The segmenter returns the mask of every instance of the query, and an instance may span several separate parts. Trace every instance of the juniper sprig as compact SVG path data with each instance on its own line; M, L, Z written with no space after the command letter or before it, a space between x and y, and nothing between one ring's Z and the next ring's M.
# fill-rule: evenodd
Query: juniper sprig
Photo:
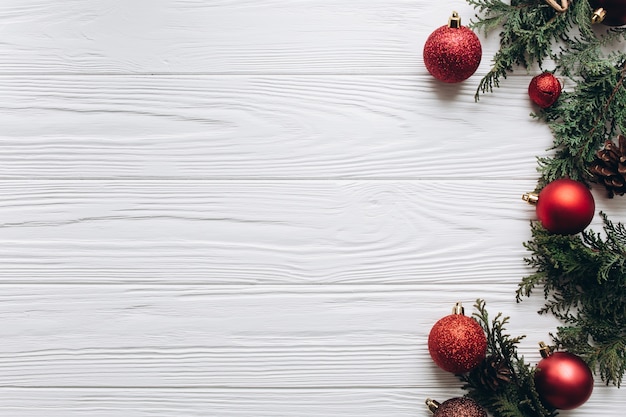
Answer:
M518 66L525 67L528 71L536 62L540 67L546 59L556 59L555 45L562 44L568 41L578 16L585 15L590 15L591 8L586 0L572 2L568 11L564 13L558 12L542 0L513 0L509 3L498 0L468 0L468 3L480 12L476 21L471 22L470 27L475 30L486 34L500 28L500 47L493 59L493 65L489 72L481 79L475 95L477 101L481 93L492 92L494 87L499 87L500 79L504 78ZM591 29L586 29L581 32L587 34Z
M549 233L538 223L532 223L532 240L524 244L533 255L524 260L536 270L520 282L517 292L517 300L530 295L537 286L542 285L546 302L539 314L551 313L563 322L564 326L558 327L554 340L556 345L582 357L593 369L597 368L603 381L620 386L626 369L626 229L622 223L615 224L609 220L605 214L601 213L604 224L604 236L590 230L578 235L558 235Z
M464 384L463 388L468 391L466 395L480 404L495 417L553 417L557 415L556 410L546 408L542 403L534 384L534 376L535 368L525 362L523 357L518 356L517 346L525 336L512 337L505 332L509 317L504 317L499 312L494 318L490 319L484 301L479 299L474 306L476 311L473 315L485 332L487 337L487 362L491 358L496 358L502 362L510 377L508 381L495 387L484 380L484 364L466 374L458 376Z
M541 176L540 187L556 179L565 177L588 182L591 178L588 168L595 158L597 152L605 141L614 138L619 132L626 132L626 89L624 83L626 75L626 53L615 53L608 57L590 62L580 62L577 68L567 68L567 73L572 73L577 77L575 86L572 92L564 91L553 106L534 115L547 123L553 134L553 147L556 153L552 156L538 158Z
M626 135L626 52L623 44L626 39L626 27L610 28L592 27L589 0L569 1L569 8L561 13L541 0L511 0L510 5L500 0L467 0L479 13L470 27L485 33L500 30L500 47L493 59L492 69L479 82L475 97L499 87L499 82L517 67L523 67L528 72L535 64L541 69L548 61L556 75L567 81L564 91L553 106L539 111L532 115L546 123L554 136L551 155L538 158L539 179L535 191L540 191L548 182L566 177L589 184L594 178L589 169L604 144L620 135ZM517 300L530 295L536 287L542 286L546 303L540 313L551 313L564 323L553 336L555 345L582 356L607 384L620 385L626 372L626 230L622 224L614 224L603 214L605 238L590 231L574 236L551 234L535 222L532 226L532 239L524 245L533 254L525 260L536 271L521 281L517 291Z

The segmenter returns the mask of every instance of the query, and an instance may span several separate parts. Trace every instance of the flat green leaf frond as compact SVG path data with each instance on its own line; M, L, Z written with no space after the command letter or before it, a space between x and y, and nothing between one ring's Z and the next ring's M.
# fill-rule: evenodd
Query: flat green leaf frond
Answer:
M487 339L487 357L479 367L459 377L464 384L463 388L467 391L467 396L473 399L483 406L495 417L553 417L557 415L556 411L545 408L541 402L534 385L534 373L535 369L525 362L523 358L518 356L517 347L520 342L525 336L513 337L506 332L506 328L509 318L499 313L493 318L489 317L484 300L478 299L474 306L476 311L473 315L485 332ZM499 361L508 371L510 378L508 382L501 380L497 386L491 385L484 380L485 368L494 361Z
M550 313L569 326L558 328L555 342L567 350L584 358L591 366L596 367L605 382L620 386L626 367L626 227L620 223L613 223L601 212L604 225L602 234L588 230L579 235L568 236L553 234L544 229L539 223L534 223L531 229L533 239L524 245L533 254L525 260L536 271L522 280L518 287L517 294L518 302L524 296L529 296L532 290L538 286L543 286L546 303L539 313Z
M573 91L564 92L555 105L542 111L538 116L547 123L553 134L553 147L556 151L553 156L539 158L539 171L542 175L541 183L547 183L558 178L567 177L578 180L591 181L587 168L595 160L597 151L601 148L606 140L614 138L626 125L626 89L624 85L626 54L622 53L613 53L610 57L593 59L587 62L569 51L570 55L560 55L568 58L562 62L568 73L576 76L578 81ZM600 44L595 46L592 51L585 51L586 57L599 55Z
M470 26L477 31L488 33L501 26L500 39L500 48L493 58L493 65L490 71L482 78L477 89L475 97L477 101L481 93L489 92L498 86L501 78L506 78L507 73L513 71L515 66L521 66L528 69L535 63L541 64L547 57L553 57L553 51L554 45L566 38L573 24L570 13L559 13L544 2L539 0L522 0L512 1L510 5L499 0L468 0L480 13Z
M500 0L468 0L479 12L472 28L487 33L499 29L500 47L494 56L492 68L480 81L475 96L491 91L517 67L528 70L537 64L541 69L544 62L552 61L555 76L565 77L564 91L552 106L539 110L532 116L548 125L553 137L550 155L538 158L538 191L551 181L566 177L589 184L598 180L591 174L590 167L606 142L626 133L626 49L623 44L626 39L626 27L604 29L592 28L590 0L569 1L569 10L559 13L542 0L513 0L508 4ZM542 290L545 302L539 313L549 313L561 320L564 326L559 328L554 338L558 345L584 358L600 375L604 382L620 386L626 370L626 227L620 223L611 223L603 213L604 226L602 234L590 230L574 236L553 235L536 222L531 223L532 239L524 244L530 254L524 260L534 271L520 281L516 294L518 302L538 289ZM504 333L505 318L498 316L491 322L480 314L477 318L489 336L489 350L507 356L516 373L516 392L532 392L532 387L521 388L520 381L525 381L527 366L517 361L514 339ZM498 416L513 415L508 402L526 404L531 415L544 416L533 399L510 397L507 390L499 391L501 398L490 397ZM479 381L470 378L468 384L471 390L484 394ZM484 304L476 306L480 313Z

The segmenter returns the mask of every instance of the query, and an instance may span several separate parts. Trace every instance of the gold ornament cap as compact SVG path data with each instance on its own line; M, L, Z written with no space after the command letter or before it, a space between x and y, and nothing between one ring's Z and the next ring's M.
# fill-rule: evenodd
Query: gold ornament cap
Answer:
M451 28L460 28L461 26L461 18L458 13L459 12L453 11L452 14L449 19L448 23L448 27Z
M438 402L438 401L427 398L425 402L429 410L433 413L435 413L440 406L442 404Z
M542 357L542 358L546 358L550 356L552 353L552 349L548 346L542 341L540 342L539 343L540 349L540 353Z
M593 12L591 19L592 24L597 24L602 22L605 18L607 14L607 11L603 8L600 7Z
M536 193L526 193L522 195L522 199L530 204L535 204L538 202L539 198L538 194Z
M465 315L464 307L463 307L461 302L457 302L453 308L452 310L452 314Z

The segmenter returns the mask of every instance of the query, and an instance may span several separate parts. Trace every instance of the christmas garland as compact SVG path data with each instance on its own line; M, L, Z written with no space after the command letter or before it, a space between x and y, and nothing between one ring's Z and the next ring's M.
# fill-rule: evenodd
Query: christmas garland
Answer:
M537 205L537 220L531 221L532 239L524 244L530 255L525 260L534 272L521 280L516 293L518 303L542 286L545 303L539 314L552 314L563 323L552 336L552 346L541 346L543 360L534 368L517 354L517 346L524 336L512 337L504 332L508 319L500 314L490 321L484 301L477 300L472 318L464 316L457 304L453 315L444 317L433 326L429 335L429 353L440 368L458 375L466 392L466 396L439 403L429 399L425 402L436 417L484 417L487 409L494 417L555 417L560 409L576 408L587 400L593 387L592 369L607 385L621 386L626 370L626 227L621 223L614 223L602 212L603 232L586 230L596 207L588 189L593 183L605 187L609 198L626 193L626 136L626 53L616 48L626 37L626 15L625 5L616 0L595 0L594 8L587 0L562 1L548 0L466 0L479 12L469 28L486 33L500 31L500 46L490 70L480 81L474 99L492 91L516 68L521 66L528 71L550 65L551 69L534 77L529 86L529 97L541 108L531 116L547 123L554 137L552 155L538 158L539 179L535 190L523 197ZM447 36L456 36L443 27L430 36L424 48L425 65L431 74L443 82L460 82L476 71L474 39L468 33L450 43L459 48L452 53L470 58L473 68L465 68L454 59L446 63L442 55ZM554 373L557 366L569 366L575 376L569 379ZM558 75L574 86L562 91ZM464 28L457 22L455 13L448 28ZM603 20L612 27L591 24ZM577 204L568 206L565 199L575 199Z

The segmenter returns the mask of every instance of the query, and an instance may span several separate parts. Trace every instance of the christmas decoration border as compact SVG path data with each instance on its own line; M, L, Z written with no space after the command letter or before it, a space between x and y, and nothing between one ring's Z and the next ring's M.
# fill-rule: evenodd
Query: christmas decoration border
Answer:
M466 0L479 11L470 27L486 33L500 30L500 50L494 55L492 68L479 83L475 97L491 91L515 68L521 66L529 71L535 66L543 67L548 61L553 67L550 72L568 79L574 86L571 90L565 89L554 105L531 114L546 123L554 136L553 155L538 158L539 178L535 192L539 191L552 181L563 178L604 185L610 197L620 192L619 184L603 181L598 168L609 151L615 154L618 147L611 139L626 132L626 52L615 50L606 54L607 49L626 39L626 27L593 27L593 9L587 0L575 0L559 11L553 4L539 0L514 0L509 4L496 0ZM605 214L601 214L605 226L602 234L587 230L575 235L559 235L548 232L537 221L531 222L532 239L524 245L532 254L524 260L536 271L522 280L517 291L517 302L530 295L536 287L543 286L546 303L539 313L552 313L565 324L554 334L554 343L558 347L582 356L607 384L621 385L626 369L626 230L623 224L611 222ZM618 155L617 164L626 164L626 148L623 155ZM624 148L626 141L620 136ZM626 184L626 170L623 177Z
M560 0L511 0L510 4L499 0L467 0L477 11L476 20L469 25L472 29L486 34L499 30L500 48L494 57L491 69L480 81L474 98L478 101L481 95L493 91L515 68L523 67L529 72L538 66L542 72L549 63L551 73L567 79L574 87L565 89L553 105L538 110L531 116L547 123L553 135L552 155L538 157L538 179L535 192L539 192L550 182L563 178L606 187L609 198L626 193L626 138L620 135L626 134L626 52L615 50L608 53L603 52L626 38L626 27L592 27L598 17L588 0ZM600 213L603 223L603 231L584 230L580 233L565 235L551 233L537 221L531 221L532 239L524 244L531 255L524 260L535 272L520 281L515 297L519 303L541 286L546 301L539 314L552 314L563 323L552 336L553 347L581 356L607 385L621 386L626 370L626 227L621 223L613 223L605 213ZM497 417L555 417L559 412L543 403L534 384L535 369L517 354L517 345L525 336L513 337L505 333L508 318L498 314L490 321L484 300L476 300L474 317L488 336L487 358L475 369L459 376L468 397L473 399Z

